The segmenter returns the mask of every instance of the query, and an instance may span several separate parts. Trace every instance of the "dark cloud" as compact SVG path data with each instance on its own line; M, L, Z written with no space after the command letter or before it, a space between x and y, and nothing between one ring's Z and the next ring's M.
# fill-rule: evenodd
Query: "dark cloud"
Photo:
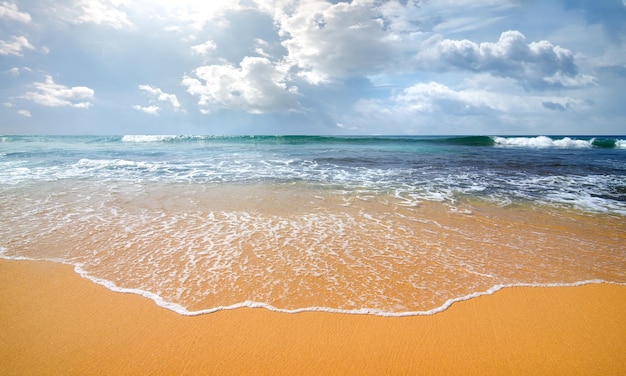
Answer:
M553 102L551 102L547 101L549 102L544 102L542 103L543 107L551 110L560 111L566 111L567 109L566 107L561 104Z

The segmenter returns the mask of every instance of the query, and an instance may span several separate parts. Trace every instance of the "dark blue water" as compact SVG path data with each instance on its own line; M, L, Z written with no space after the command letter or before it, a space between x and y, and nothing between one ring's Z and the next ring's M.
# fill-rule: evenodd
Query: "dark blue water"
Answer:
M188 136L145 136L69 137L5 136L0 138L0 185L7 186L45 181L95 179L100 181L189 182L209 184L234 183L306 184L349 190L357 189L377 193L391 193L403 198L418 200L453 201L468 197L490 200L501 206L520 201L571 207L592 212L603 212L626 215L626 137L411 137L254 136L232 137Z

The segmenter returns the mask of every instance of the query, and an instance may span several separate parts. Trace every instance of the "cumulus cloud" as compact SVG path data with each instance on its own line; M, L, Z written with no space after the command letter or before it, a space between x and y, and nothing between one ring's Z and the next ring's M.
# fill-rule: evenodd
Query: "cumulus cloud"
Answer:
M72 13L78 11L78 15L70 15L70 21L77 24L90 23L101 25L107 25L115 29L120 29L132 25L128 18L126 13L119 8L129 5L127 0L81 0L76 3L77 8L72 8Z
M594 77L580 73L574 59L574 55L570 50L557 46L545 40L527 43L525 36L520 31L508 31L502 33L498 41L494 43L489 42L477 43L467 40L457 40L445 39L440 35L435 35L424 42L421 50L417 55L417 62L419 67L435 70L442 70L453 68L478 72L488 72L496 76L515 78L527 88L570 87L577 87L589 85L595 82Z
M91 101L94 97L94 90L84 86L67 87L54 82L51 76L46 76L45 81L33 83L36 91L27 92L22 98L29 100L38 104L50 107L63 107L88 108L92 105Z
M269 59L262 57L245 57L241 62L239 68L229 64L201 66L195 69L192 76L184 76L182 83L190 94L198 97L198 103L205 111L209 111L213 108L238 109L251 113L261 113L300 110L297 87L289 85L286 69L280 65L272 63Z
M287 54L284 59L296 68L297 74L313 85L354 76L401 73L416 69L444 70L452 68L479 71L491 71L495 74L517 77L528 85L576 86L589 84L594 78L579 74L571 51L544 41L527 43L523 34L514 31L502 33L499 42L478 44L467 40L458 41L444 38L440 35L434 35L420 45L419 41L432 32L433 27L448 22L466 22L462 29L485 27L491 23L501 21L504 17L495 15L487 21L472 17L457 17L449 21L425 12L426 7L438 9L458 7L458 2L428 2L415 0L399 1L355 0L349 2L316 0L303 2L288 1L257 0L261 9L272 14ZM485 1L478 6L472 1L463 2L464 6L475 8L504 9L516 6L515 1ZM417 66L409 61L412 54L417 56Z
M274 20L279 26L279 32L283 38L282 45L288 50L287 61L300 69L300 75L313 84L326 82L336 77L343 77L366 74L385 69L394 61L391 57L397 55L397 43L398 35L393 32L398 10L371 0L355 0L351 2L332 3L318 0L297 3L278 11L272 7ZM394 2L396 6L405 9L415 5L413 1L409 1L404 5Z
M495 117L519 118L519 125L532 116L547 123L592 112L624 117L619 95L623 78L624 56L621 44L607 43L608 34L624 35L624 0L562 0L552 3L511 0L277 0L216 0L212 1L174 0L90 0L36 1L0 0L0 59L5 58L6 99L16 103L13 116L20 107L25 99L48 106L88 107L93 105L93 89L124 101L126 110L155 115L170 112L182 117L181 94L203 113L214 112L212 120L231 115L230 111L265 114L266 124L297 118L313 127L322 124L335 131L349 133L403 133L415 124L442 124L474 120L476 124L496 124ZM80 77L93 76L86 87L66 87L40 75L24 90L22 85L30 76L22 65L29 65L39 72L57 72L65 83L80 83ZM88 115L104 123L112 107L98 107ZM177 77L186 93L171 89L170 82ZM155 117L155 122L171 127L171 122ZM116 92L130 86L136 89L122 95ZM371 129L356 128L370 119ZM71 117L74 111L54 111ZM132 60L132 68L118 66ZM46 43L52 53L45 57ZM48 11L52 17L38 17ZM285 116L284 111L301 112ZM268 129L289 129L282 125ZM389 122L398 126L386 129Z
M4 18L24 23L28 23L32 20L30 14L24 12L20 12L16 4L7 2L0 2L0 18Z
M181 106L175 94L169 94L164 92L159 88L148 85L139 85L138 88L149 96L151 104L150 106L146 106L134 105L133 108L140 111L150 114L154 115L158 115L158 112L162 109L155 103L166 103L175 111L181 110Z
M17 113L22 116L26 117L30 117L32 116L30 112L31 111L25 110L18 110Z
M9 55L18 56L23 56L23 49L29 49L33 50L35 48L30 43L26 37L22 36L13 36L11 41L4 41L0 40L0 54L5 56Z

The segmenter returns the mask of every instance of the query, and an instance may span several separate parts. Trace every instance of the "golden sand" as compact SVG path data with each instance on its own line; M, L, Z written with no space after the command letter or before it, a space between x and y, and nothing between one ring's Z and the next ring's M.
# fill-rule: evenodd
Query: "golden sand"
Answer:
M429 316L385 317L321 313L284 314L261 309L239 309L192 317L185 317L157 306L151 301L140 296L112 292L75 274L70 266L45 262L0 260L0 375L117 374L158 375L168 374L263 375L297 374L328 375L440 374L487 375L614 375L626 373L626 286L599 284L561 288L508 288L495 293L455 304L444 312Z

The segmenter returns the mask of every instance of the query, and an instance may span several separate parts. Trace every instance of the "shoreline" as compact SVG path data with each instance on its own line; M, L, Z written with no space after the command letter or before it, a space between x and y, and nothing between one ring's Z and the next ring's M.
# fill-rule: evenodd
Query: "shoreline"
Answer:
M266 303L253 301L245 301L226 306L222 306L196 311L190 311L181 305L163 300L160 296L145 290L133 288L125 288L117 286L113 282L92 276L78 265L59 260L41 260L24 257L13 257L7 258L0 256L2 261L10 261L51 263L69 266L80 277L101 286L114 293L131 294L150 300L159 307L173 312L179 315L189 317L208 315L218 312L240 309L265 309L272 312L284 314L315 313L325 313L355 315L366 315L382 317L401 317L428 316L440 313L445 311L455 304L487 295L492 295L500 290L512 288L539 288L572 287L582 286L590 284L604 284L622 286L626 287L626 283L612 282L598 279L578 281L569 283L549 283L539 284L525 283L505 285L501 284L495 285L484 291L476 292L463 296L450 299L440 306L427 311L410 311L390 312L372 308L364 308L356 310L348 310L325 307L307 307L295 309L289 309L279 308ZM0 247L0 255L3 253Z
M151 300L135 294L116 293L75 273L72 266L50 262L1 259L0 264L0 326L0 374L11 374L352 374L474 374L478 375L567 374L618 374L626 371L626 285L595 283L572 287L507 287L493 293L457 302L435 314L398 317L322 312L283 313L261 308L237 308L194 316L184 316L158 306Z
M620 246L626 239L624 224L619 217L586 215L580 212L560 211L545 212L530 206L498 207L482 202L461 204L452 210L444 203L421 203L417 208L388 203L386 195L363 201L356 196L317 196L318 191L278 190L264 185L251 187L221 186L208 192L193 194L195 188L181 194L183 203L166 200L169 206L159 208L159 202L175 192L156 188L131 205L118 198L101 215L82 215L92 204L77 209L60 200L63 207L50 209L53 217L36 215L14 223L17 230L6 239L7 248L0 247L0 257L8 259L46 259L57 262L71 261L77 273L114 291L135 293L152 299L159 305L183 315L198 315L222 309L259 306L279 312L325 311L386 316L411 316L441 312L453 303L491 293L499 288L525 284L548 285L556 281L570 285L595 281L624 282L623 259ZM58 231L38 231L34 229L58 227ZM93 202L108 201L102 196Z

